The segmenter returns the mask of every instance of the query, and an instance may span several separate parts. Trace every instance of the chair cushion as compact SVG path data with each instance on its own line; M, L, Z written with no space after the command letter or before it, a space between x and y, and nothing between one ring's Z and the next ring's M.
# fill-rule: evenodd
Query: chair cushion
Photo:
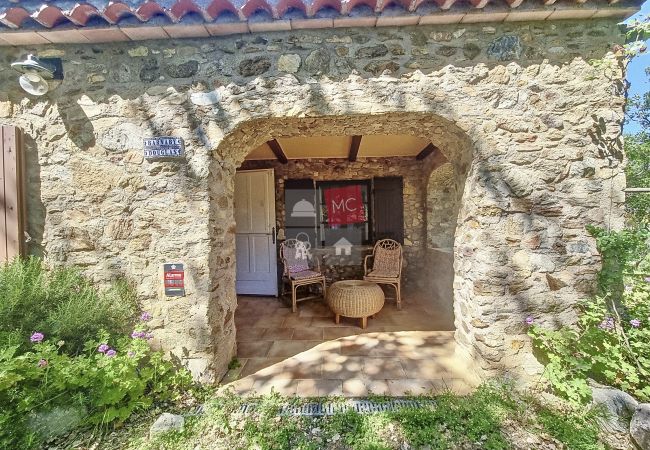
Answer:
M298 257L303 255L294 248L284 248L284 256L288 271L291 276L293 276L293 274L309 270L309 262L307 258Z
M399 248L395 249L389 249L378 247L375 251L372 270L384 274L389 274L381 276L388 276L395 277L399 276L399 264L401 255L401 251Z
M304 271L296 272L291 272L290 275L291 278L296 280L300 279L304 279L320 277L322 276L322 274L318 272L310 270L302 270Z
M386 278L395 278L399 277L399 274L397 270L377 269L379 270L373 270L369 272L367 276L371 277Z

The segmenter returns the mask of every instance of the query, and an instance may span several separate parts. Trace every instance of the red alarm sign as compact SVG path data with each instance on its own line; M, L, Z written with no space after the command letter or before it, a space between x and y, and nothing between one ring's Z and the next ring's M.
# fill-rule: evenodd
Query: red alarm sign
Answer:
M185 296L184 287L184 271L183 264L179 263L174 264L163 264L164 274L164 288L166 296Z

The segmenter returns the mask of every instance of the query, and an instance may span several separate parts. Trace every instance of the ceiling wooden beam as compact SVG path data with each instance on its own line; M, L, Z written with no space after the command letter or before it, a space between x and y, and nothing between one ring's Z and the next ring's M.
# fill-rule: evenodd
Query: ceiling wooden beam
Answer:
M422 160L424 159L438 149L437 148L437 147L430 143L419 152L416 156L416 160Z
M281 146L277 140L273 138L273 140L267 142L267 143L276 157L278 161L282 163L283 164L287 164L288 160Z
M357 160L357 157L359 150L361 142L362 136L358 135L353 135L352 138L349 154L349 161L353 162Z

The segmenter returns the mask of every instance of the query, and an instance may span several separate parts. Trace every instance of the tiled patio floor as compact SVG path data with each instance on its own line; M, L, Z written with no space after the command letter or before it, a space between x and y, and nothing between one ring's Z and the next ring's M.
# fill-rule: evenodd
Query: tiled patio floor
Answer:
M437 308L413 297L404 296L402 311L396 310L393 300L388 299L382 311L369 321L367 329L360 329L360 319L341 318L341 323L336 326L331 312L321 299L299 303L298 313L293 314L288 304L279 299L266 297L240 297L236 315L238 356L241 366L229 372L221 383L240 393L268 393L273 389L283 394L306 396L330 395L363 396L370 393L395 395L416 394L449 388L463 393L476 384L469 362L457 355L449 312L435 313Z

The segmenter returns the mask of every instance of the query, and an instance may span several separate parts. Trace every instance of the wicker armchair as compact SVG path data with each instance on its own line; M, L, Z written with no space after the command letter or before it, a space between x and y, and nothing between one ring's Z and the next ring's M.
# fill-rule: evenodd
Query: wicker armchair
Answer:
M384 239L376 242L372 254L365 257L364 262L364 280L380 284L385 284L393 286L396 292L397 309L401 309L401 285L402 255L402 248L400 243L390 239ZM368 259L373 258L372 268L368 269Z
M280 257L283 264L282 291L282 295L284 295L285 282L291 286L292 300L292 311L297 313L297 302L319 297L315 295L297 299L297 287L304 286L315 284L321 284L323 299L326 299L326 283L324 275L320 271L320 267L317 260L317 266L314 268L309 266L308 249L304 242L296 239L288 239L280 245Z

